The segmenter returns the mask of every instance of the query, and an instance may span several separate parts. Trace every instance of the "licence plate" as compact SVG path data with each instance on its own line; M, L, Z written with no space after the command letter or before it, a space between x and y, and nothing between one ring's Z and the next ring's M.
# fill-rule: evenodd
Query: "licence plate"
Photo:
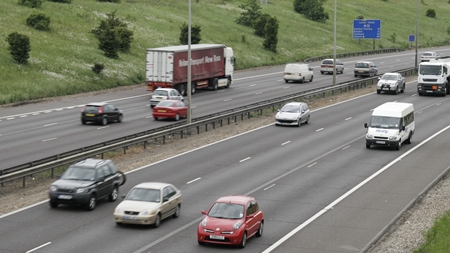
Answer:
M389 88L383 88L383 90L389 90Z
M210 239L224 240L226 238L224 236L212 235L210 235Z
M95 116L95 114L85 114L85 116Z
M71 199L72 199L72 196L70 195L59 195L58 198L61 199L68 199L66 200Z
M158 112L166 112L166 110L158 110Z
M365 72L360 70L359 73L363 73Z
M434 92L432 90L427 90L426 92L430 93Z
M162 97L156 97L157 100L162 100Z
M126 220L136 220L137 218L138 217L130 216L123 216L123 219Z
M377 144L385 144L385 141L376 141Z

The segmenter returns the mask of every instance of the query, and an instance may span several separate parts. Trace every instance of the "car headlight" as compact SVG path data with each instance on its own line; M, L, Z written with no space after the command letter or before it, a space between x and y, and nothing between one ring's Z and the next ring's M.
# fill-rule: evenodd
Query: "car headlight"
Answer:
M50 191L55 192L53 191L57 191L57 187L53 185L51 185L50 190Z
M89 188L78 188L76 191L76 193L87 193L89 190Z
M238 222L233 225L233 229L235 230L239 229L242 224L242 222L240 221Z
M397 136L391 136L390 135L389 140L397 140Z
M201 223L202 227L205 227L207 224L207 219L205 219L207 218L203 219Z
M147 209L145 210L144 210L140 213L143 215L152 215L156 214L156 211L155 210L151 210Z
M374 136L370 134L366 134L366 138L368 139L372 139L373 137Z
M122 213L122 209L120 207L116 207L114 211L114 213Z

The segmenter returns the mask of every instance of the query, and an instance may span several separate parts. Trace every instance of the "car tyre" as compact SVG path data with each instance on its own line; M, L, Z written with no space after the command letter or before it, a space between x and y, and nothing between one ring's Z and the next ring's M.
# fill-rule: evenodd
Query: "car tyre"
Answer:
M120 222L116 222L117 227L118 226L121 226L123 224Z
M396 145L396 150L400 150L402 144L400 139L399 142L397 146Z
M239 248L244 248L246 247L247 239L247 235L245 231L244 234L243 234L241 242L239 246L241 247Z
M49 202L52 209L53 208L57 208L59 204L58 203L58 202L50 200Z
M108 124L108 121L106 117L103 117L102 120L102 125L104 125L104 126Z
M320 71L322 75L323 73L324 75L324 71Z
M157 228L160 226L161 222L161 215L162 214L158 213L155 219L154 227Z
M158 121L159 118L158 117L154 117L154 120L157 121Z
M88 202L86 206L86 209L89 211L93 211L96 207L97 202L96 197L95 195L91 195Z
M308 124L310 119L310 115L308 115L307 120L306 119L305 124Z
M412 135L410 132L408 139L404 142L407 144L411 144L411 141Z
M288 83L289 81L285 79L284 78L285 83Z
M86 123L86 121L85 120L81 120L81 122L84 126Z
M366 148L369 149L370 149L371 144L370 146L370 144L366 144Z
M256 232L256 237L261 237L263 234L264 225L263 221L261 221L260 226L257 233Z
M311 77L309 81L309 82L313 82L313 75L311 75Z
M198 240L198 244L201 245L205 245L205 243Z
M305 78L304 77L299 81L302 83L306 82L305 81Z
M179 203L176 207L175 211L173 215L173 218L178 218L180 215L180 207Z
M381 91L379 90L377 90L377 94L380 94Z
M175 121L179 121L180 119L180 115L177 113L175 117Z
M119 193L118 188L117 186L114 186L113 190L109 196L109 201L111 202L115 202L117 200L118 196Z
M123 115L122 114L118 116L117 122L120 123L123 121Z
M405 89L405 83L402 88L401 93L404 93Z

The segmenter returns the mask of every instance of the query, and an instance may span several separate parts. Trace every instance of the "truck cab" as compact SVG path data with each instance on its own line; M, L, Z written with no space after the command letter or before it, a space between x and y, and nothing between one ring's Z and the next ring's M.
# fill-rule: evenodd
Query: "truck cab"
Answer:
M419 95L434 94L445 96L450 93L450 57L445 57L434 60L433 59L429 62L423 62L419 64L418 82L417 91Z

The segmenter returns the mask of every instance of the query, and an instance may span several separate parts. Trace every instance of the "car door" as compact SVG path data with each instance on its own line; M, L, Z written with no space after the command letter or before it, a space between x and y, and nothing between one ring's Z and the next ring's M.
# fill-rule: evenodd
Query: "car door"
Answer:
M98 169L99 175L99 180L98 191L99 193L98 198L102 198L108 196L111 192L113 188L113 184L115 179L115 173L112 173L112 169L106 164L105 164Z
M251 201L248 201L246 204L246 224L247 236L249 236L253 235L256 231L258 227L257 225L257 221L256 217L249 217L250 215L254 215L254 212L253 207Z
M183 96L176 90L172 90L171 93L170 99L178 100L182 101L183 100Z
M115 108L111 105L109 104L105 104L103 109L104 111L104 113L107 117L109 122L114 120L116 117L114 109Z
M177 203L173 198L173 197L176 193L176 192L171 186L167 186L163 188L163 194L161 211L162 217L165 218L173 214Z

